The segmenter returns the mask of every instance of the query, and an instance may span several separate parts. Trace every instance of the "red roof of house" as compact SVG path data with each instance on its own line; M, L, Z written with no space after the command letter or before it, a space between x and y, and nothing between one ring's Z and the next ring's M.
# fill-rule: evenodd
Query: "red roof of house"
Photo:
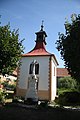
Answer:
M67 69L65 68L57 68L57 77L61 77L70 76L70 74L69 74Z

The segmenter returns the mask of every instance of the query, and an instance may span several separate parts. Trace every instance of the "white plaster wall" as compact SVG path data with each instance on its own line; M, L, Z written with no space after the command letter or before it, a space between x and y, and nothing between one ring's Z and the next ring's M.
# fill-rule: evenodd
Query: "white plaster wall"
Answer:
M52 91L51 100L54 100L56 95L56 68L57 66L54 61L54 57L51 62L52 62ZM55 74L54 71L54 66L55 68Z
M31 64L33 60L37 60L37 61L39 64L39 76L38 74L39 78L39 90L48 90L48 83L49 75L48 77L49 73L49 56L41 56L43 57L39 56L35 56L37 57L23 57L21 61L22 63L22 64L20 68L20 73L18 87L22 89L27 89L28 78L30 75L29 74L29 70L30 64Z

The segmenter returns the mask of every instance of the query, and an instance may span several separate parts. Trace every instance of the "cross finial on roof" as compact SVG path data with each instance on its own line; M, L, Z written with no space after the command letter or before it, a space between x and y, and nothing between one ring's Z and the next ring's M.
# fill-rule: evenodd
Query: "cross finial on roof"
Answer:
M42 22L42 26L44 22L44 21L43 19Z
M43 26L44 28L43 24L44 20L42 20L41 31L43 31Z

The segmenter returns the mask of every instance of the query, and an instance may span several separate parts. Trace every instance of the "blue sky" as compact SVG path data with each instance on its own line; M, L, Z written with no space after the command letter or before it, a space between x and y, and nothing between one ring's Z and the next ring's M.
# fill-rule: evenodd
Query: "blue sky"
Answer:
M19 27L19 31L20 39L26 38L25 39L25 40L23 43L23 44L25 48L24 52L26 53L32 49L35 45L35 41L36 37L35 32L37 32L40 30L41 22L43 19L44 21L44 29L46 32L48 36L46 40L47 44L46 48L48 52L54 53L58 61L59 65L59 67L63 67L64 62L60 59L60 53L57 51L55 43L58 38L58 32L66 33L65 32L64 26L65 20L65 18L68 18L70 21L70 18L71 14L76 13L76 14L80 14L80 0L0 0L0 15L2 15L1 20L2 25L6 25L9 21L10 23L11 29L18 29Z

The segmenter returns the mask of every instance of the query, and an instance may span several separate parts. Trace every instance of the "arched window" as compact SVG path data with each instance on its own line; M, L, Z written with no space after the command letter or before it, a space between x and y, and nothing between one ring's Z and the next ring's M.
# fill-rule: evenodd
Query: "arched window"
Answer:
M38 64L36 60L35 65L35 74L39 74L39 62ZM33 74L33 68L34 66L33 61L30 65L29 72L29 74Z
M33 64L31 63L30 65L29 74L33 74Z
M38 62L35 66L35 74L39 74L39 64Z

